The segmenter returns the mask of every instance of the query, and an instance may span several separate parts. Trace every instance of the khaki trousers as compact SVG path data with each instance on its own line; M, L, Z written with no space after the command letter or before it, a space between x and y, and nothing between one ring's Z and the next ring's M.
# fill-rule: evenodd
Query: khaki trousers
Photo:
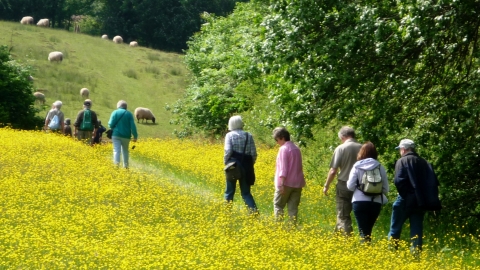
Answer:
M353 192L348 189L346 185L346 181L338 180L336 186L336 207L337 217L335 231L338 232L342 232L348 235L350 235L353 231L351 215L352 209L352 202Z
M288 210L288 214L291 220L297 218L298 214L298 208L300 201L302 190L302 188L295 188L284 186L284 192L283 196L278 190L275 191L274 196L274 213L276 218L281 218L284 214L284 209L287 204Z

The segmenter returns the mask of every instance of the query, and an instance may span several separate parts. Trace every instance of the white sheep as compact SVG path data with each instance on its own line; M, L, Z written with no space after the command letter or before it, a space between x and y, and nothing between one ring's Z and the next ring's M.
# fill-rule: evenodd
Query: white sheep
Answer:
M138 45L139 44L135 41L131 41L129 45L131 47L137 47Z
M134 114L137 119L137 121L138 123L140 119L145 119L148 123L148 120L152 120L153 123L155 123L155 117L151 111L150 109L141 107L139 107L135 109Z
M113 38L113 42L117 44L119 44L123 43L123 40L121 36L116 36Z
M34 24L34 18L30 16L26 16L22 18L20 22L22 24Z
M56 51L49 53L48 60L52 62L52 61L61 62L63 59L63 53Z
M80 93L83 99L84 98L89 98L89 90L86 88L82 88L80 91Z
M108 35L104 34L104 36L103 34L101 38L104 39L108 39Z
M33 94L35 97L36 98L36 102L38 102L42 104L45 104L45 95L43 93L39 92L34 92Z
M41 19L37 22L37 26L49 27L50 26L49 19Z

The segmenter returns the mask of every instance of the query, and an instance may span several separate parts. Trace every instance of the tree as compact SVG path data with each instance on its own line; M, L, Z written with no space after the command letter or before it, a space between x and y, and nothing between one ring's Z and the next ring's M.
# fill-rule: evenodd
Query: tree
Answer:
M193 81L186 91L185 98L176 103L173 110L176 122L182 124L184 129L180 134L187 135L194 130L202 130L210 136L221 135L226 131L226 124L232 115L251 110L259 96L263 94L262 88L261 71L253 57L258 49L260 34L260 24L262 17L262 12L267 12L263 5L249 4L238 4L234 13L228 17L220 17L206 13L201 17L207 22L202 26L202 32L196 35L188 42L189 48L186 53L185 60L187 66L193 74Z
M36 111L33 106L35 99L33 95L33 87L32 82L28 79L30 73L28 67L22 65L11 59L7 46L1 46L0 50L0 124L3 126L7 125L17 129L28 129L26 130L42 127L42 119L35 116Z

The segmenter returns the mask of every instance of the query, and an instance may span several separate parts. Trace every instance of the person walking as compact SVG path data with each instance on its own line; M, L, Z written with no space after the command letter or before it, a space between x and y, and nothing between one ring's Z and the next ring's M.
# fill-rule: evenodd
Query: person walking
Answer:
M113 160L115 165L119 167L120 161L120 153L123 157L123 164L124 168L129 168L129 146L130 140L136 143L138 135L134 120L133 114L127 110L127 102L123 100L119 100L117 104L117 110L112 111L110 118L108 122L108 126L113 130L112 136L113 150Z
M52 132L56 132L60 133L63 131L64 127L64 114L61 110L61 108L63 104L61 101L57 100L52 105L52 107L47 114L44 124L44 130L48 130L49 128Z
M253 137L250 133L244 131L243 128L244 124L240 115L233 116L229 119L228 128L230 131L225 135L224 154L224 165L235 162L240 169L241 174L237 177L231 178L226 173L226 188L224 198L227 203L233 202L237 180L239 182L242 198L249 209L251 213L258 213L257 206L251 192L251 187L255 181L254 165L257 158L257 153Z
M328 192L330 185L339 171L337 184L336 185L336 211L337 217L335 229L336 232L341 232L349 236L353 232L351 216L353 192L348 189L346 184L348 180L349 174L351 169L357 160L357 155L362 145L355 140L355 132L353 128L347 126L343 126L338 133L338 137L343 142L335 150L330 164L330 168L323 191L324 195L328 197Z
M394 183L398 192L397 200L393 203L393 209L389 234L389 239L394 241L394 247L398 249L398 241L400 237L403 225L408 218L410 222L410 238L412 242L412 251L417 254L422 250L423 238L423 221L426 210L435 211L441 209L441 205L438 195L438 189L439 183L434 171L432 165L418 155L415 150L416 147L414 141L407 139L402 139L396 149L400 151L401 158L396 161L395 168L395 172Z
M71 120L70 118L66 118L64 124L63 134L66 136L73 137L73 132L71 126Z
M284 210L285 206L288 205L288 213L290 221L295 223L298 217L298 208L300 201L302 190L306 184L303 171L302 156L299 147L290 141L290 134L286 128L282 127L278 127L273 130L273 137L280 147L276 160L275 185L274 202L274 213L276 220L283 220Z
M359 233L362 239L362 242L370 242L373 227L380 213L382 204L386 204L388 200L386 196L389 190L389 184L385 168L378 161L378 154L374 144L370 142L366 142L362 146L357 156L357 160L350 172L348 181L347 182L347 188L352 191L354 191L352 200L353 210L358 226ZM362 184L362 180L373 174L380 178L381 182L375 184L382 188L379 189L380 193L377 195L373 195L364 191L366 188ZM378 193L378 189L375 191Z
M102 141L102 136L103 134L106 130L106 128L102 125L100 120L98 120L98 126L99 126L95 133L93 141L93 144L100 144Z
M82 110L78 112L76 119L74 123L74 134L77 139L86 143L91 144L93 140L96 130L98 126L97 114L91 110L92 104L92 100L88 99L84 101Z

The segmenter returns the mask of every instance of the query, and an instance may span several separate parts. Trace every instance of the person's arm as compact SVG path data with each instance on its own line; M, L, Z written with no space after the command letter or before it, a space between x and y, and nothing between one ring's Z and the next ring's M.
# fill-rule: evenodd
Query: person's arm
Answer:
M249 143L250 141L251 149L250 147L251 154L253 161L254 165L255 164L257 157L257 153L256 148L253 137L250 133Z
M284 188L286 179L286 177L288 174L288 158L285 149L285 147L280 147L278 155L277 163L277 171L276 176L277 174L278 178L276 182L276 187L283 196L284 192Z
M48 129L48 125L50 121L50 112L48 112L46 117L45 120L44 126L44 130L47 130Z
M229 159L233 152L233 147L231 138L231 134L229 133L228 132L225 138L224 151L224 164L226 165Z
M133 136L133 140L131 141L135 142L137 141L138 135L135 123L133 116L133 114L129 113L130 117L130 123L131 129Z
M328 196L328 192L330 185L334 179L337 174L338 168L330 168L325 185L323 189L323 191L324 195Z
M354 191L357 185L357 181L358 177L357 175L358 171L355 167L356 166L353 166L350 172L348 181L347 182L347 188L352 191Z

